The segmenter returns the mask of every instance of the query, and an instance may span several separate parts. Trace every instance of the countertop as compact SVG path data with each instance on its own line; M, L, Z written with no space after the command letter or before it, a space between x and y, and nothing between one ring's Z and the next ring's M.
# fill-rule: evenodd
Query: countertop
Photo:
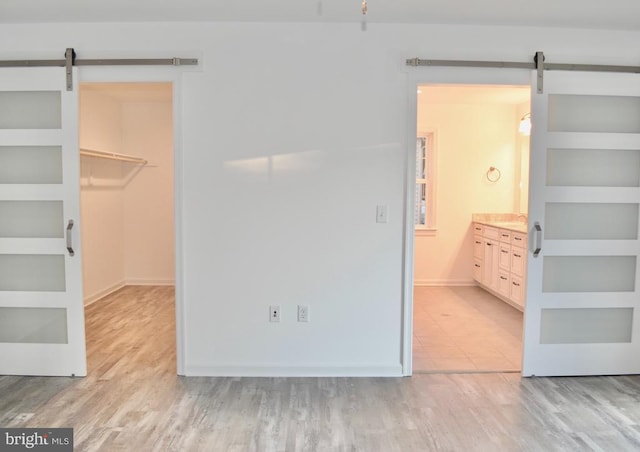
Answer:
M528 227L527 223L521 222L498 221L486 220L475 220L474 222L493 227L505 229L526 234Z

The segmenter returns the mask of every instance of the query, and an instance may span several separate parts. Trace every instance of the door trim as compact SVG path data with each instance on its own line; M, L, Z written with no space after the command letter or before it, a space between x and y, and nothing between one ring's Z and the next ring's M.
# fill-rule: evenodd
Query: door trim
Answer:
M418 132L417 127L417 87L421 84L450 84L489 85L512 85L531 86L530 69L524 69L461 68L441 67L431 67L429 68L406 68L406 89L405 93L407 105L406 113L407 133L405 144L404 199L403 205L404 211L404 221L402 245L402 290L401 301L402 305L401 352L402 376L409 376L413 375L412 355L413 319L414 237L414 211L413 207L415 187L415 138Z
M78 83L144 83L163 82L172 83L173 97L173 137L174 197L175 292L176 346L176 370L178 375L185 375L185 359L186 333L184 287L183 226L184 185L183 170L183 152L182 145L183 141L182 112L183 101L182 94L182 71L178 71L173 67L101 67L83 67L78 69Z

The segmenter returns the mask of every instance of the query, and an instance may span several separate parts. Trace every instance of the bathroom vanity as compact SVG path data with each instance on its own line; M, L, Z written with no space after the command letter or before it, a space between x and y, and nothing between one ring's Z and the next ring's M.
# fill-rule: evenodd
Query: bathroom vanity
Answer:
M474 248L473 261L473 278L484 289L521 311L524 311L525 299L527 244L527 222L523 219L507 217L474 215L472 226Z

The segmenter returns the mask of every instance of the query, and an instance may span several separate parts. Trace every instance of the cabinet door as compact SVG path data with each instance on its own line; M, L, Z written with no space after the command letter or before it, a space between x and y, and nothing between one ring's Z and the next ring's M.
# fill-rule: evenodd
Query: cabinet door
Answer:
M474 280L478 282L482 283L483 275L483 264L482 260L476 259L474 259L473 276Z
M493 250L495 247L493 241L488 239L483 239L484 248L483 271L482 283L486 286L491 287L493 279Z
M525 249L517 247L511 247L511 272L520 277L524 276L525 264Z
M510 299L519 306L524 307L524 291L523 278L513 275L511 276L510 293Z
M481 236L475 235L474 238L474 258L477 259L482 260L484 256L484 248L483 241Z
M492 241L490 249L491 253L491 278L489 286L494 290L497 291L499 286L499 266L500 244L496 241Z
M499 268L509 272L511 268L511 246L508 244L500 243L499 248Z
M511 282L510 273L501 269L498 273L498 293L508 298L511 296Z

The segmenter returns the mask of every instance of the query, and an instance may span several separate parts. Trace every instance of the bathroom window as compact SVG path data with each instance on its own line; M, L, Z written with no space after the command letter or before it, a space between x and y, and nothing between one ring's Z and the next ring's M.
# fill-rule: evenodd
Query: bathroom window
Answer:
M435 141L433 132L427 132L417 137L416 144L416 180L414 214L416 231L435 231Z

